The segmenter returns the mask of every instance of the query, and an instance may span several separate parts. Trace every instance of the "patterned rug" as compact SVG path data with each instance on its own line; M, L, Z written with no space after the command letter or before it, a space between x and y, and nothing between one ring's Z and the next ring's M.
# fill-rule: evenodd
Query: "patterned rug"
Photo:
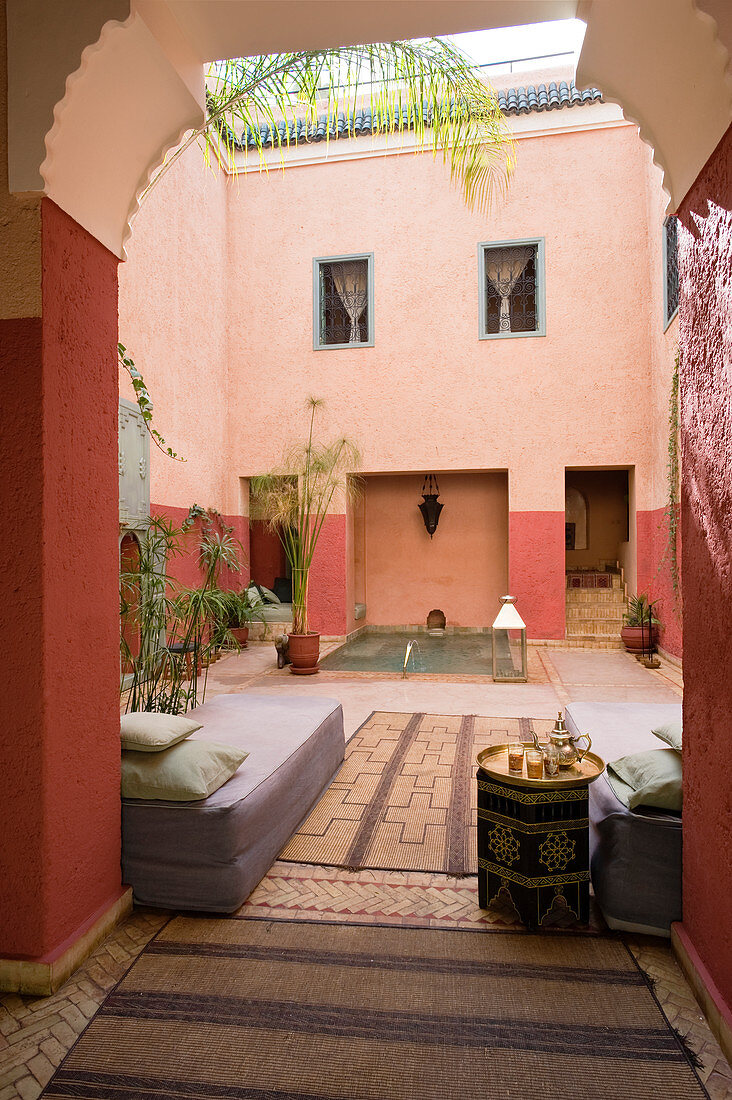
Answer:
M553 723L547 720L375 712L348 742L344 765L314 809L280 855L281 860L359 869L364 868L431 871L457 875L477 873L476 820L476 756L484 747L513 740L531 741L531 725L544 740Z
M598 1100L690 1100L708 1095L628 950L618 938L555 937L287 922L212 920L177 917L154 939L102 1006L43 1092L46 1098L85 1097L89 1100L213 1100L488 1100L503 1097Z

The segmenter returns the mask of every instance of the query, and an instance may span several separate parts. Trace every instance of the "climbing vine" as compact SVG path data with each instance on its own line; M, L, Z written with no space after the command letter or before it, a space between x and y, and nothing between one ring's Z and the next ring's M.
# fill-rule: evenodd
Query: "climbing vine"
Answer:
M216 523L223 534L232 534L234 527L226 523L218 510L212 507L206 508L194 502L190 507L187 515L182 522L181 529L183 533L187 533L193 526L196 520L201 519L204 535L211 534Z
M148 432L156 446L169 457L180 462L187 461L175 452L167 444L160 432L152 426L153 404L141 373L136 367L132 358L128 356L126 347L119 342L117 346L120 366L127 372L131 380L137 404Z
M666 556L669 562L670 576L675 599L678 605L680 594L680 576L678 554L679 468L680 464L679 447L679 354L678 349L674 361L669 402L669 431L667 472L668 494L665 513L667 522L667 547Z

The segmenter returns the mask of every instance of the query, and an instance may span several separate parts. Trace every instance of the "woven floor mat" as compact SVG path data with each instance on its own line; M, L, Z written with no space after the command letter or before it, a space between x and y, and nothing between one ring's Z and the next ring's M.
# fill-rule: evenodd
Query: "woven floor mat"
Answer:
M500 1100L506 1097L597 1100L687 1100L708 1096L626 947L618 938L546 937L505 933L482 936L471 932L177 917L153 940L103 1005L46 1088L44 1097L96 1100L158 1100L162 1098L258 1100Z
M456 875L477 873L476 820L476 756L484 747L512 740L531 741L531 724L544 741L552 725L551 720L374 712L349 742L343 767L308 817L280 855L280 860L354 868L432 871Z

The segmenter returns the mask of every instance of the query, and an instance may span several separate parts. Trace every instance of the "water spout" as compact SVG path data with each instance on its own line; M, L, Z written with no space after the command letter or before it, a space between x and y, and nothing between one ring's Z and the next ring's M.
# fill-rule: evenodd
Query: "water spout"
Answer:
M410 656L412 656L416 672L416 662L412 652L415 646L419 652L419 645L416 639L411 639L407 644L405 651L402 674L402 678L406 680L407 674L407 668Z

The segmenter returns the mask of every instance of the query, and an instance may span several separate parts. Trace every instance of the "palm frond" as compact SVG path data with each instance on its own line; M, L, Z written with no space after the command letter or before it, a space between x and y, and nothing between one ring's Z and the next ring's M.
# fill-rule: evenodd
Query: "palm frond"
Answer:
M253 152L265 167L265 144L271 138L281 153L293 142L299 124L316 125L320 114L326 117L326 144L340 134L352 138L357 112L370 111L372 133L391 135L407 130L413 131L417 148L441 152L449 162L452 181L461 185L468 206L486 210L496 189L504 189L514 165L514 145L493 90L460 49L443 39L434 38L422 41L404 41L233 59L212 65L208 78L208 119L167 160L143 194L142 199L193 141L205 139L207 156L224 151L232 163L236 151Z

